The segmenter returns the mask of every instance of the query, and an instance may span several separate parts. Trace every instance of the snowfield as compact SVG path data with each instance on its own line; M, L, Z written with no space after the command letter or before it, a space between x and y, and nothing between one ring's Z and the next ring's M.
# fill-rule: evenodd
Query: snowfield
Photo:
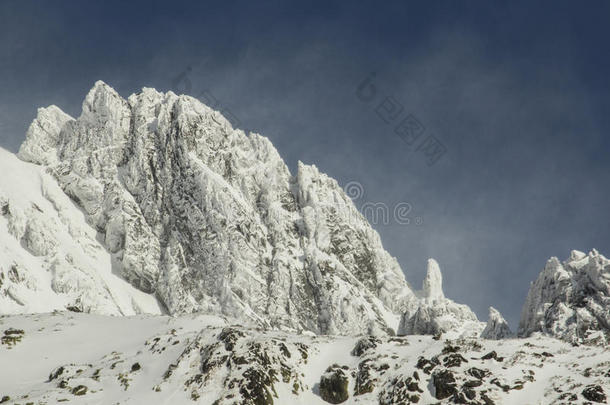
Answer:
M53 404L63 402L79 404L327 404L329 398L344 399L346 404L471 403L492 404L590 404L598 386L607 396L610 383L610 350L606 347L578 346L544 336L496 341L473 338L449 339L427 336L381 337L364 336L350 337L301 335L236 326L229 320L214 316L192 315L177 317L143 315L126 317L114 317L68 312L57 312L49 314L17 315L0 317L0 333L10 330L24 331L15 341L3 340L0 346L0 397L11 397L5 403Z

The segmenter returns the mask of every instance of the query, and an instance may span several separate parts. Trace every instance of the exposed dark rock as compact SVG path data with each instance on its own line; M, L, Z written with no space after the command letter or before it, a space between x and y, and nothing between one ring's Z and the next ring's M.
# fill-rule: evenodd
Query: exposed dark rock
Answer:
M418 369L422 369L426 374L430 374L430 373L439 363L437 359L435 358L429 360L423 357L420 357L417 362L416 366Z
M460 348L459 346L455 346L448 343L447 343L443 349L442 352L442 354L456 353L459 352Z
M603 389L600 385L588 385L582 392L583 397L584 397L588 400L599 403L606 403L606 395Z
M379 401L380 405L386 405L403 404L405 405L418 403L420 399L420 396L414 392L423 392L416 381L409 376L407 379L395 378L388 384L384 387L379 396Z
M228 327L222 330L218 337L219 340L225 343L225 349L228 351L233 351L235 344L239 338L246 336L244 333L234 328Z
M490 383L495 385L502 389L504 392L508 392L511 388L510 386L501 382L496 378L495 378L491 380Z
M245 403L251 403L255 405L272 405L274 404L272 392L270 389L275 381L273 371L269 370L271 372L266 372L257 368L250 368L244 372L243 375L247 383L240 388L240 393L246 401Z
M458 353L451 353L450 355L446 356L443 360L443 365L448 368L455 367L460 367L462 363L467 363L468 361L463 356Z
M49 376L48 382L54 380L60 376L64 371L65 370L63 366L61 366L53 370Z
M501 362L505 359L503 357L499 357L495 351L491 351L493 352L490 352L481 357L482 360L488 360L493 359L499 362Z
M356 375L354 395L360 395L372 392L374 390L375 386L376 379L372 376L371 364L371 360L366 360L361 362L358 366L358 371Z
M410 377L408 377L405 381L406 387L408 391L415 392L423 393L423 391L419 386L418 382L414 380Z
M478 380L469 380L463 383L463 385L464 387L471 388L477 387L482 385L482 381Z
M472 367L466 371L467 374L480 380L481 380L489 375L489 371L485 370L482 370L475 367Z
M75 387L71 390L72 395L81 396L86 394L88 389L87 388L87 387L83 385L79 385Z
M578 396L576 394L570 393L562 393L559 397L560 400L567 400L571 402L575 402L578 400Z
M320 395L323 400L332 404L337 404L345 402L349 398L348 387L348 378L342 368L337 365L334 365L329 367L321 378L319 388Z
M456 385L456 381L454 375L451 371L447 370L438 370L433 373L432 378L432 382L435 388L435 397L438 399L443 399L447 398L451 396L457 392Z
M22 340L22 338L25 332L24 331L19 329L10 328L4 331L4 335L0 339L0 343L7 345L10 348L15 345Z
M358 340L355 346L351 352L352 355L360 357L368 350L373 349L382 342L379 339L372 336L368 336L362 338Z
M485 405L495 405L495 402L491 399L484 393L481 393L481 398L483 401Z

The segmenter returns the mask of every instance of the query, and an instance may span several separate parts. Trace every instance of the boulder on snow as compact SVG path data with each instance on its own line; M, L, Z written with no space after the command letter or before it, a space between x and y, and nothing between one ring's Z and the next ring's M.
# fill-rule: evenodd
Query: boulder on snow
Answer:
M348 387L348 378L343 368L335 364L335 365L330 366L322 376L320 381L319 388L320 395L323 400L332 404L337 404L345 402L349 398Z

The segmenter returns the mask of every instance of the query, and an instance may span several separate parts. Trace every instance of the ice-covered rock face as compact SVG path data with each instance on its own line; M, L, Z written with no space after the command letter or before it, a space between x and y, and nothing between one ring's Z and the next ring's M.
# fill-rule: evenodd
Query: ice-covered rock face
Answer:
M505 339L510 337L513 335L506 321L500 313L499 311L492 307L489 307L489 317L488 322L485 328L481 334L481 338L493 340Z
M542 332L566 340L575 342L592 341L607 342L610 336L610 261L593 249L589 254L576 251L572 252L569 259L562 264L556 257L550 259L536 281L531 286L522 313L519 330L520 336L528 336L535 332Z
M442 275L438 263L433 259L428 259L427 273L423 283L422 289L418 294L421 298L406 310L402 315L398 329L398 335L427 335L448 334L455 337L472 336L479 336L484 327L483 323L479 321L474 313L468 306L456 303L445 297L442 288Z
M224 117L193 98L146 88L125 100L103 82L97 82L85 99L81 116L74 120L56 107L42 108L30 128L18 156L24 160L45 166L64 192L77 204L111 258L114 272L140 290L155 295L171 314L205 311L220 313L270 326L340 334L378 332L390 333L397 325L399 316L415 299L397 262L383 249L379 236L359 213L336 181L319 172L316 167L299 163L298 172L293 177L272 144L264 137L235 130Z
M96 230L89 225L80 209L66 196L53 177L41 167L20 161L15 155L0 148L0 242L0 314L28 313L70 309L113 315L132 315L140 313L160 314L164 311L154 297L136 289L115 274L113 260L99 240Z
M431 299L440 299L444 298L442 287L442 275L438 263L433 259L428 259L427 269L427 273L425 278L423 282L423 297Z

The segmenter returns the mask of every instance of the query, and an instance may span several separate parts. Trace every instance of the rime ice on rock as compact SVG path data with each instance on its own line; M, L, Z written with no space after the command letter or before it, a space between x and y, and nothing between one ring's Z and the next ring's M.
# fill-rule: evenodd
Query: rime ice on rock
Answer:
M19 157L38 166L19 161L11 154L2 150L0 188L0 313L46 312L71 306L87 312L118 315L167 312L174 314L205 312L221 314L268 327L328 334L391 334L400 322L399 333L454 333L460 335L478 335L483 327L471 310L444 297L439 265L430 258L422 291L413 293L396 260L384 250L379 237L337 183L313 166L300 163L294 177L268 139L236 129L220 114L192 98L146 88L126 99L99 80L84 99L81 115L76 120L54 106L40 108L19 151ZM596 339L606 342L610 317L610 267L608 260L595 251L587 254L573 250L567 263L552 258L531 288L522 314L520 335L542 332L573 341ZM490 333L504 323L494 314Z
M433 335L441 333L448 333L455 336L478 336L483 329L484 324L480 322L468 306L456 303L445 297L442 288L442 275L438 263L433 259L429 259L427 265L427 273L423 283L422 289L419 293L421 299L413 306L402 314L397 334L404 335L416 335L420 334Z
M485 328L481 334L481 337L485 339L496 340L508 338L513 335L506 321L500 313L499 311L492 307L489 307L489 318L487 324Z
M95 255L105 255L110 274L157 299L171 315L202 311L227 315L270 327L335 334L394 333L401 313L416 300L396 260L383 249L380 238L334 180L319 172L316 167L300 163L294 177L268 139L236 129L220 114L192 98L146 88L126 99L99 80L84 99L81 116L73 119L54 106L39 111L18 154L22 159L39 165L51 175L48 180L69 197L95 236L95 243L102 243ZM131 313L132 309L120 308L111 298L100 301L100 296L113 296L113 289L102 283L86 286L87 293L76 292L83 267L95 272L95 266L69 257L62 250L63 242L54 244L52 234L43 236L43 227L32 224L26 242L36 254L41 254L53 269L52 289L68 303L99 313ZM93 250L84 247L84 262Z
M429 258L427 265L427 273L425 278L423 282L423 297L430 299L443 299L444 297L442 286L442 275L439 266L435 259Z
M610 334L610 261L593 249L589 254L577 251L572 251L568 260L562 263L556 257L550 258L536 281L532 283L522 311L519 332L519 336L529 336L535 332L540 332L573 342L591 341L601 343L608 342Z

